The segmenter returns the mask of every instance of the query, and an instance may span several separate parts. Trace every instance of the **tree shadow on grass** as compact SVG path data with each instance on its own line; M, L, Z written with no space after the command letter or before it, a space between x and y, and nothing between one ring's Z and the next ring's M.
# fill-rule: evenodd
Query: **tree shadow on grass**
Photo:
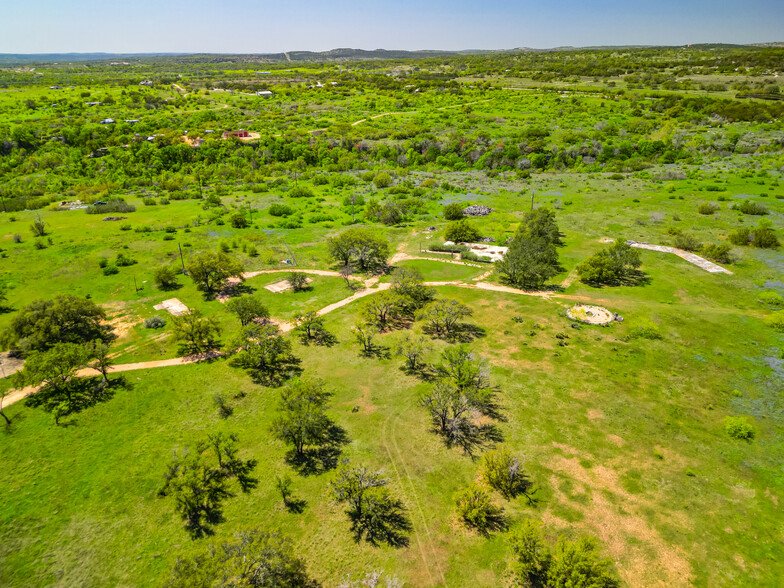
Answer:
M445 340L451 343L470 343L477 339L486 337L486 330L479 326L468 323L463 323L458 325L449 333L445 336Z
M590 286L596 288L627 286L643 286L651 284L651 277L646 273L640 270L629 270L627 274L616 279L599 282L591 281L586 283Z
M319 346L331 347L338 343L337 337L332 333L324 329L316 329L310 338L307 334L307 332L303 332L298 335L301 345L308 346L312 343Z
M391 358L391 352L389 346L379 345L374 343L370 343L367 347L363 349L360 353L363 357L372 358L383 359L387 359Z
M339 458L342 452L342 446L348 444L350 440L345 429L332 422L325 436L325 441L320 445L306 448L298 455L293 449L287 453L286 458L287 463L296 470L298 474L305 476L318 475L334 469L338 464Z
M436 430L435 432L441 435L447 448L460 447L466 455L475 461L478 452L486 450L503 441L503 434L497 426L491 423L476 424L467 419L459 419L450 423L446 431Z
M438 373L432 365L424 363L418 363L416 367L412 369L407 363L399 368L405 374L416 378L427 383L433 383L438 377Z
M289 497L284 503L284 507L291 513L296 514L300 514L304 511L308 504L305 499L297 498L293 498Z
M368 498L361 516L357 515L355 510L348 513L352 524L351 528L355 542L359 543L363 539L372 545L377 546L383 543L393 547L406 547L411 543L406 533L410 533L413 527L407 516L405 507L401 501L387 496L382 496L378 498Z
M56 424L64 426L72 426L77 423L73 420L66 422L60 422L60 419L74 415L99 403L107 401L112 398L118 389L132 389L125 376L115 376L107 384L101 376L85 378L74 378L64 385L56 386L49 384L44 385L39 391L27 397L24 405L34 408L40 407L45 411L55 414Z
M263 386L275 388L282 386L287 381L298 376L304 371L301 365L301 359L292 355L277 362L273 365L261 369L251 370L248 372L253 382Z

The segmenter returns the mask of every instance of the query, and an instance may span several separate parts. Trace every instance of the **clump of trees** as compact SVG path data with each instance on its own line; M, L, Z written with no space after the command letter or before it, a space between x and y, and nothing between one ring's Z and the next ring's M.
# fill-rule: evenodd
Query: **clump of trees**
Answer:
M389 245L383 238L379 237L375 231L355 227L347 230L339 236L328 239L328 248L331 257L342 266L350 266L364 272L370 272L377 271L385 267L389 253Z
M562 244L561 235L555 220L555 213L544 208L527 212L509 246L507 253L502 260L496 263L496 271L503 281L515 287L529 289L542 288L546 281L561 271L556 246Z
M554 547L549 546L539 524L532 521L527 521L511 532L509 540L513 555L512 572L516 581L525 586L533 588L548 588L554 586L578 586L602 588L619 588L621 583L612 561L601 557L594 539L586 537L571 541L561 538Z
M471 316L473 312L470 307L455 299L437 299L427 304L417 315L417 318L425 322L425 331L432 334L437 337L443 336L448 337L455 335L464 325L463 320Z
M331 497L338 504L345 504L347 508L346 512L352 524L351 528L356 541L364 539L373 545L384 543L397 547L409 545L407 535L412 528L405 508L401 501L393 496L387 487L388 481L381 471L374 471L362 466L352 466L346 459L341 465L334 480L329 483Z
M239 448L237 435L216 433L197 443L193 449L176 454L167 467L162 484L157 493L162 497L171 496L174 500L175 509L184 521L186 529L193 539L213 533L212 526L224 520L222 509L224 501L234 495L230 483L235 479L243 492L248 492L257 485L258 481L250 475L257 465L256 459L243 460L238 457Z
M330 346L336 343L336 337L326 329L323 318L315 311L298 312L294 318L295 326L294 331L303 345L308 345L312 342L318 345Z
M607 248L596 253L577 266L577 272L584 283L595 285L618 285L638 282L640 277L638 269L641 264L640 251L630 246L624 239L618 239Z
M256 588L318 588L321 584L309 576L304 561L296 556L291 542L279 534L257 528L235 533L231 539L222 542L217 546L213 546L201 553L187 558L178 558L170 577L164 585L168 588L181 588L225 586L229 577L232 586L252 586Z

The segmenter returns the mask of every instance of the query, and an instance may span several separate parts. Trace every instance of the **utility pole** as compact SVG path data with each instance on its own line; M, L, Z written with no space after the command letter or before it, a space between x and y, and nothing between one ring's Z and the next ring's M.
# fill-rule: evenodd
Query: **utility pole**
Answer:
M178 242L178 246L181 259L182 271L183 274L186 274L186 270L185 269L183 255L181 247L181 246Z
M138 289L135 274L134 276L134 282L135 292L138 293Z

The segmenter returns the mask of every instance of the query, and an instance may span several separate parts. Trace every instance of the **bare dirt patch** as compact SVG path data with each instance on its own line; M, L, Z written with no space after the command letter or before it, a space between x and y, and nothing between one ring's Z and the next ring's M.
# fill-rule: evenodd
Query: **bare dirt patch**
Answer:
M558 476L553 475L551 482L556 500L582 512L584 518L580 523L567 523L584 527L588 533L596 534L605 546L610 556L617 562L622 579L628 586L689 586L692 578L691 566L681 549L668 543L655 528L651 526L642 514L651 505L649 500L626 492L620 485L617 472L601 465L587 470L582 466L577 456L577 450L561 444L553 444L574 456L568 457L554 455L548 466L555 472L593 489L590 500L587 504L574 501L558 489ZM545 521L558 527L565 527L566 523L548 510L543 517Z
M9 376L21 370L24 364L24 359L13 357L12 358L9 351L0 352L0 376L5 377Z
M292 290L292 285L286 280L281 281L270 284L264 286L264 289L269 291L273 293L281 293ZM310 278L306 278L305 282L308 284L312 283L313 280Z

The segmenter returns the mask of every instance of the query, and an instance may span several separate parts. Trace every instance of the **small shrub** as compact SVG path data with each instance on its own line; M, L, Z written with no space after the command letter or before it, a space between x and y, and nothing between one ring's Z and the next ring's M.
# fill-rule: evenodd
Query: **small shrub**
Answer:
M115 265L108 265L102 269L103 275L107 276L112 275L119 273L119 268Z
M373 182L376 187L380 189L388 187L392 185L392 178L389 173L385 172L380 172L373 178Z
M719 210L719 206L708 202L704 202L699 205L698 209L698 213L704 215L711 215Z
M121 231L128 231L132 228L130 224L126 223L125 223L119 226Z
M144 322L144 327L150 329L157 329L162 328L166 325L166 321L163 317L156 315L147 318Z
M784 332L784 310L780 310L770 314L765 320L765 323L770 327L778 331Z
M142 201L145 206L153 206L157 205L157 201L153 198L143 198Z
M741 417L731 417L729 416L724 419L724 429L727 434L734 439L739 440L752 441L755 436L755 431L752 425L747 422L745 418Z
M693 252L699 251L702 247L702 243L693 235L686 233L675 235L674 242L674 246L677 248Z
M133 265L137 263L137 261L121 252L117 256L115 262L116 266L121 267L125 267Z
M743 213L747 215L760 216L768 215L769 213L768 209L764 206L758 203L746 200L739 205L733 206L733 209L736 209Z
M770 290L765 290L759 295L758 300L760 303L775 308L784 307L784 297L776 291Z
M711 260L718 263L731 263L732 259L730 253L730 245L726 243L722 243L720 244L705 244L701 250L702 255Z
M226 419L233 414L233 409L224 395L220 394L216 394L213 398L213 401L217 408L219 417L223 419Z
M230 218L230 223L233 228L240 229L247 228L251 225L244 211L236 211Z
M512 499L519 495L529 496L533 487L533 483L522 467L518 458L511 455L509 451L503 449L484 454L481 469L481 475L488 485L508 499Z
M307 198L312 197L316 194L308 187L303 185L298 184L293 187L289 190L288 195L293 198Z
M98 264L100 268L105 268L109 264L109 260L105 257L100 257L102 258L99 258Z
M270 215L278 217L287 216L291 215L293 213L293 209L289 206L283 204L279 204L275 203L270 206L268 210Z
M663 339L663 337L658 326L654 322L644 320L630 330L626 338L628 340L636 339L639 338L653 340L658 340Z
M44 242L40 240L36 240L34 243L34 248L37 250L41 250L46 248L48 246Z
M13 242L17 244L18 244L22 243L22 236L19 234L14 234L12 238Z

